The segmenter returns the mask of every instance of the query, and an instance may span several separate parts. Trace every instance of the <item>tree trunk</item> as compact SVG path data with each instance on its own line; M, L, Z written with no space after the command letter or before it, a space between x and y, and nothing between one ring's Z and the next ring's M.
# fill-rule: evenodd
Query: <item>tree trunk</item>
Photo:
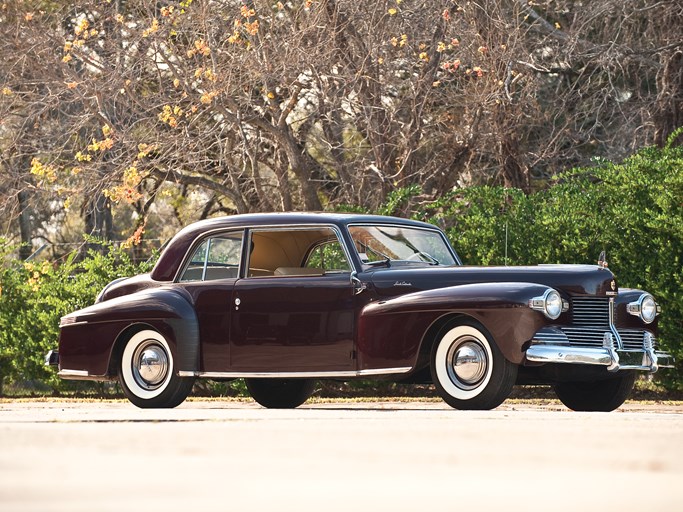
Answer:
M26 260L32 253L32 240L30 222L30 212L28 202L28 193L24 190L19 191L17 196L19 204L19 217L18 217L21 241L21 245L19 249L19 255L21 260Z
M85 215L85 233L101 240L111 240L113 237L113 222L111 210L111 202L101 193L97 193L97 195L86 204ZM88 249L93 248L99 250L100 248L99 244L87 244Z
M680 50L662 57L663 65L657 79L658 94L656 102L656 108L654 116L655 128L654 143L660 147L664 146L672 132L683 125L683 51Z
M506 135L500 144L500 152L499 156L502 167L503 180L505 188L515 188L520 189L527 194L530 192L530 182L528 169L523 168L518 161L518 153L517 151L518 143L513 137Z

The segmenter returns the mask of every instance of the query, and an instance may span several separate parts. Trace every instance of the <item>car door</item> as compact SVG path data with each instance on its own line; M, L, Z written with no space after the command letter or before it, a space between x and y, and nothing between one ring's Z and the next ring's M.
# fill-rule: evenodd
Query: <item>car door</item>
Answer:
M221 233L206 237L197 244L179 279L179 283L191 295L198 321L201 341L201 357L200 364L202 372L223 372L228 370L230 362L230 318L234 287L238 277L242 250L243 233L241 230Z
M231 366L234 371L278 373L289 372L325 372L355 370L354 348L355 298L351 278L351 268L335 230L329 226L308 228L285 228L256 230L250 233L250 256L244 279L240 279L235 285L231 324Z

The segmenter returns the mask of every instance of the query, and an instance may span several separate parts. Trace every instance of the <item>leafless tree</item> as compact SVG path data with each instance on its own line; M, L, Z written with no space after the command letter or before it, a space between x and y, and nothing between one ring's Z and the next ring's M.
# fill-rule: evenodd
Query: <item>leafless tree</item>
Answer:
M141 235L154 209L169 203L181 223L220 213L332 208L345 203L375 210L393 190L418 184L429 199L455 187L497 183L531 192L560 170L587 164L595 157L619 159L645 144L661 144L683 121L683 8L678 1L485 0L462 2L428 0L350 1L131 0L55 2L28 0L1 4L0 17L0 164L3 229L28 241L64 219L63 205L79 210L85 231L107 237ZM132 212L133 225L115 226L121 204ZM187 210L193 194L203 198L198 208Z

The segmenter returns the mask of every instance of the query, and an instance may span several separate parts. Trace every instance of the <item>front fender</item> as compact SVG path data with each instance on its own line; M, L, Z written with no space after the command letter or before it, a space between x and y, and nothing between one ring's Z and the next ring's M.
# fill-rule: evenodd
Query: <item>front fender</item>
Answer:
M627 305L632 302L636 302L644 294L649 292L638 289L632 289L620 288L618 294L615 298L615 310L614 321L617 328L644 329L650 331L653 335L658 336L658 316L651 324L646 324L637 316L632 315L627 312Z
M147 326L158 330L168 341L176 361L176 371L195 371L199 369L199 333L197 317L189 298L183 291L170 288L156 288L144 290L96 304L65 316L61 322L59 347L60 361L60 371L67 370L85 371L90 376L107 376L110 360L114 356L117 341L130 327Z
M359 363L362 370L385 365L415 367L423 344L431 342L430 336L446 318L462 315L475 319L487 329L505 357L513 363L520 364L524 359L524 344L530 340L535 332L543 326L551 323L542 313L528 308L529 300L542 295L549 287L533 283L514 282L510 283L487 283L462 285L417 292L390 299L369 304L362 310L359 323L358 342ZM563 321L561 316L556 322Z

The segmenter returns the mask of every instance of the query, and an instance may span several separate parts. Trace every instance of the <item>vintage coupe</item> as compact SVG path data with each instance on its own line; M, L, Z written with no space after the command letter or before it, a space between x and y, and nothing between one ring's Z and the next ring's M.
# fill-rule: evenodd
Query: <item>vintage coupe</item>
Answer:
M48 354L48 362L59 366L59 375L65 379L118 380L130 401L140 407L176 407L189 395L196 377L220 380L244 378L254 400L266 407L283 408L300 406L313 393L315 379L359 379L378 378L410 383L433 383L444 402L457 409L492 409L504 402L515 384L552 384L560 400L571 409L607 411L620 407L632 389L638 369L653 372L673 364L672 356L657 350L657 316L660 309L651 295L641 290L619 289L607 265L544 265L529 267L464 267L442 232L432 225L398 218L362 215L289 213L239 215L202 221L184 228L169 242L151 273L109 283L93 305L62 317L58 350Z

